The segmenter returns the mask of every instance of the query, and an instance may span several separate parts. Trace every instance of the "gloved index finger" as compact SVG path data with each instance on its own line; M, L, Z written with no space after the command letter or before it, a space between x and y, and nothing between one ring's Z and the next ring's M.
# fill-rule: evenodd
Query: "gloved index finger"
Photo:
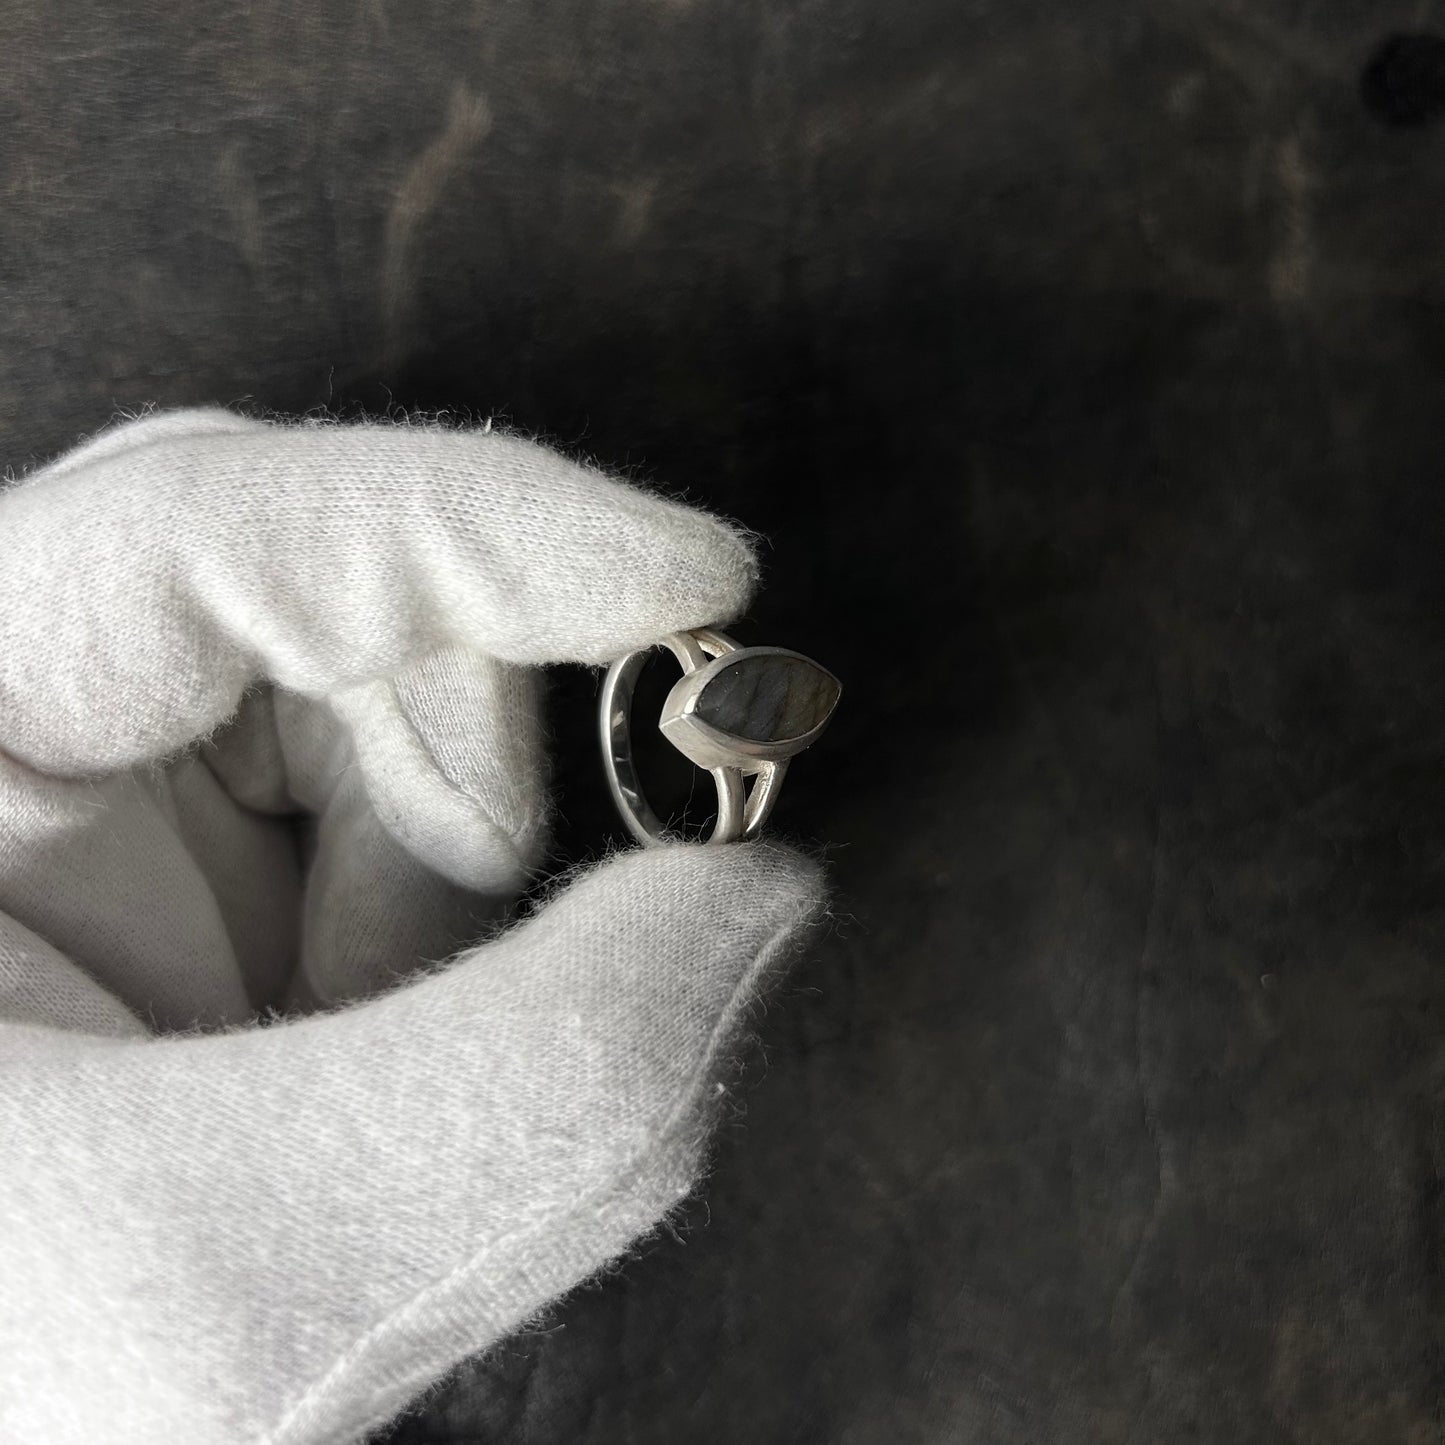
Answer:
M35 767L64 774L109 771L168 754L229 718L246 688L263 679L314 697L363 679L389 675L443 644L462 644L510 662L606 661L673 630L729 620L745 607L756 581L756 559L742 534L714 517L639 490L515 435L413 424L268 424L210 411L194 427L178 426L174 412L130 424L128 435L0 494L0 747Z

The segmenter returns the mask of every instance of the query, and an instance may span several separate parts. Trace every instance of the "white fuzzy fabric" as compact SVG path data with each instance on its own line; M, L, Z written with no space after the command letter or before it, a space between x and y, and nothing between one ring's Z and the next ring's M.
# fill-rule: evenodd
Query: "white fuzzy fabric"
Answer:
M760 985L819 912L820 882L813 866L777 846L675 847L621 855L578 879L526 925L419 974L482 924L537 860L547 820L533 663L605 660L677 628L725 621L745 605L756 577L751 550L716 519L642 493L515 437L426 426L275 426L211 410L158 415L114 429L0 496L0 1440L80 1442L347 1442L384 1421L451 1365L515 1327L644 1233L691 1185L732 1047ZM349 1006L257 1027L260 1008L362 999ZM293 814L315 820L298 850Z

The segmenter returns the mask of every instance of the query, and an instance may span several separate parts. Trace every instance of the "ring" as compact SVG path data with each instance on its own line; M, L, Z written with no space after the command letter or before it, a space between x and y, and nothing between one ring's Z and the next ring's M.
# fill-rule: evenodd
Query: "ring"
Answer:
M663 735L696 766L712 773L718 796L718 817L707 842L724 843L756 836L774 807L789 760L814 742L826 727L841 695L841 685L831 672L799 653L774 647L745 647L713 628L673 633L661 640L682 665L683 675L668 694L658 724ZM641 787L633 757L631 712L635 686L652 647L633 652L613 663L604 677L600 700L601 741L605 768L614 802L633 836L645 846L665 842L669 835Z

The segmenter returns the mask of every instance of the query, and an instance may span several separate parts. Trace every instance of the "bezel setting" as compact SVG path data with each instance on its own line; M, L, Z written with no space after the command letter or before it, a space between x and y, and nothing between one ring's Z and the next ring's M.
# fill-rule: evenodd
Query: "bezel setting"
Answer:
M764 646L740 648L717 656L701 668L683 675L668 693L659 722L660 730L681 753L701 768L733 767L746 774L759 773L765 765L788 760L812 745L828 726L841 695L841 684L831 672L804 654L788 649ZM771 659L785 659L805 665L831 682L834 695L823 718L802 734L787 739L760 740L725 731L698 715L697 710L706 690L721 674L743 662L765 662Z

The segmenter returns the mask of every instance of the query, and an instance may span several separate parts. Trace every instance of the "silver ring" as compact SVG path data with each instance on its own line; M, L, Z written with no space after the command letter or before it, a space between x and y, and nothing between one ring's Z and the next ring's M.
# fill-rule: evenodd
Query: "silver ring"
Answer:
M711 773L717 789L718 815L708 843L723 843L756 836L776 802L789 759L812 744L826 727L841 694L841 685L830 672L802 654L774 647L745 647L713 628L672 633L660 641L678 660L684 672L667 697L658 724L663 735L695 765ZM605 770L613 798L632 835L645 846L668 841L669 833L645 797L633 758L631 714L635 685L652 648L634 651L611 665L603 681L600 700L601 739Z

